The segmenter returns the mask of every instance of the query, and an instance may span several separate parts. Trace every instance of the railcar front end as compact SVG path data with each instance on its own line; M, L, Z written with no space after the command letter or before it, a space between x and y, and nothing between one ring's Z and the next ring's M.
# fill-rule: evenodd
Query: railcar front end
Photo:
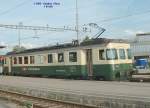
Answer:
M130 46L129 44L119 43L109 43L106 47L93 49L93 53L96 55L93 55L93 76L95 79L106 80L124 80L128 79L129 74L133 67L132 66L132 59L131 55Z

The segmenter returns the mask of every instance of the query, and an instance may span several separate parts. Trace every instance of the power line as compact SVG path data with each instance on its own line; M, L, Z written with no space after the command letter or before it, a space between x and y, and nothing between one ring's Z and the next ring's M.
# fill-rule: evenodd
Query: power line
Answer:
M133 14L127 14L129 15L115 17L102 20L96 22L96 23L103 22L108 22L117 20L124 19L129 17L136 16L144 14L150 13L150 10L147 10L147 11L135 13Z
M59 13L59 15L56 11L53 15L52 13L53 16L61 15L62 14L63 16L65 11L65 15L67 13L71 14L69 13L73 13L71 12L77 9L75 8L68 8L64 9L64 12ZM92 6L94 7L95 6L90 4L85 6L80 7L78 6L78 9L85 9L91 7L89 6L93 7ZM39 21L35 19L26 19L28 20L23 20L23 22L32 22L34 20L35 21ZM78 5L79 4L80 1L78 1ZM72 25L71 24L71 26L72 26Z
M11 12L12 11L24 5L28 2L29 2L29 0L25 0L25 1L18 4L13 7L6 10L0 13L0 16L4 15Z
M127 7L127 11L129 11L131 6L135 1L136 0L130 0L128 6Z

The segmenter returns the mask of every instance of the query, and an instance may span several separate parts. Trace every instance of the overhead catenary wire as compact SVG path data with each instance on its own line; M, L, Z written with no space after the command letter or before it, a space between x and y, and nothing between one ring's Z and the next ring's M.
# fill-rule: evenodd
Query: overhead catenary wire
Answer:
M22 38L21 39L21 40L25 40L33 38L35 38L35 35L30 35L30 36ZM44 37L42 36L50 33L39 33L41 34L37 34L36 33L37 39L39 35L40 36ZM18 42L16 41L18 40L14 41L14 42ZM40 38L40 37L39 36L39 38Z

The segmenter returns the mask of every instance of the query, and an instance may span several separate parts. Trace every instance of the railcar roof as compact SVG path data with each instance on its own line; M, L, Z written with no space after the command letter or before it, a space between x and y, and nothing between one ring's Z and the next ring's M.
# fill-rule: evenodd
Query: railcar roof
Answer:
M87 41L81 42L79 45L70 43L60 44L59 44L52 46L48 46L37 48L29 49L19 52L9 52L5 55L12 55L16 54L29 53L41 51L52 50L56 49L69 48L78 47L85 46L96 45L101 44L116 43L129 43L125 40L121 39L111 39L103 38L100 38L96 39L91 39Z

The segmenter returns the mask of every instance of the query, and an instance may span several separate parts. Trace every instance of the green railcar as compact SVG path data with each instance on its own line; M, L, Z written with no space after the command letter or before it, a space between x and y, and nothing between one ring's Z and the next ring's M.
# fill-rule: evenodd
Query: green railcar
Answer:
M128 78L128 74L129 72L132 68L132 61L130 51L130 45L126 42L122 40L110 39L105 39L99 38L101 39L95 39L81 43L80 45L69 43L71 44L65 44L53 46L31 49L25 50L21 52L12 52L8 53L5 57L5 61L3 74L15 75L26 76L52 77L59 78L65 78L86 79L111 80L124 80Z

